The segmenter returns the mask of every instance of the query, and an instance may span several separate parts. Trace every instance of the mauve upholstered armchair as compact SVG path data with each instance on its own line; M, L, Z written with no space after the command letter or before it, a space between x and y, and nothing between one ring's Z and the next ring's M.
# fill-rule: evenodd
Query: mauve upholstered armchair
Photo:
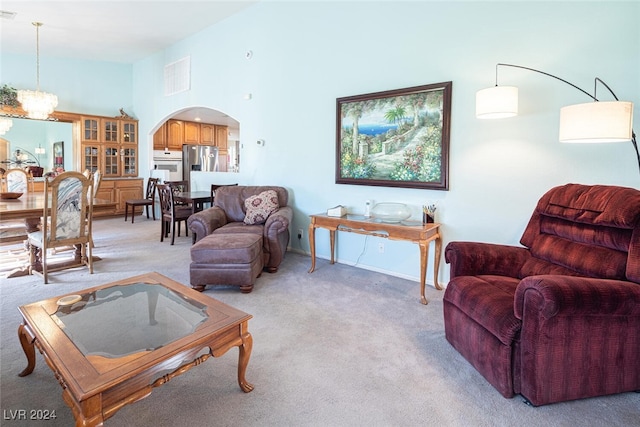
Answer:
M568 184L551 189L540 199L520 241L523 247L484 243L452 242L445 249L445 259L450 265L450 280L444 295L445 338L506 398L519 394L535 406L576 399L640 390L640 190L613 186Z
M212 207L192 215L188 218L188 227L195 234L197 242L211 234L220 234L234 235L246 233L250 233L263 236L262 252L264 268L271 273L276 272L286 253L290 235L288 228L293 216L293 209L288 204L288 192L286 188L277 186L241 186L222 186L216 190ZM267 190L272 190L276 193L279 207L269 215L263 223L252 225L248 225L244 222L247 211L245 201L252 196L256 196Z

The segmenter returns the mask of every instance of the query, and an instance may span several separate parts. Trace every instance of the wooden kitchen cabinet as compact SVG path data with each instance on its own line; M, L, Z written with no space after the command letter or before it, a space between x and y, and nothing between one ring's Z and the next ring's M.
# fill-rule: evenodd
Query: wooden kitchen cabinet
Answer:
M225 150L225 152L228 148L228 127L226 126L222 126L216 125L215 127L216 137L216 141L215 145L221 150Z
M211 124L200 124L200 144L203 145L211 145L209 146L215 145L215 125Z
M175 150L179 151L182 150L182 146L185 142L185 129L184 122L179 120L170 119L163 124L154 134L153 139L153 146L154 150Z
M228 127L226 126L170 119L161 126L155 133L153 137L153 144L154 150L182 150L182 145L187 144L216 146L223 150L227 150L228 140Z
M184 128L184 144L200 144L200 133L201 127L200 123L194 122L190 122L186 121L183 122Z
M184 143L184 122L182 121L170 119L166 122L154 133L153 140L153 150L182 150L182 146Z
M153 150L164 150L169 147L167 147L167 121L153 134Z
M179 120L172 120L167 121L167 146L169 150L176 150L181 151L184 143L184 122Z

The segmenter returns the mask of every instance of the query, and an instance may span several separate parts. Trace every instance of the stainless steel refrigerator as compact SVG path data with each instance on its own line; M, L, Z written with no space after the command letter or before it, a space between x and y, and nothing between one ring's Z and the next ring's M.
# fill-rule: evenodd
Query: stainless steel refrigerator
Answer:
M219 171L218 148L213 146L195 145L183 145L182 149L183 153L182 159L183 165L183 180L190 180L190 175L191 171L199 171L210 172Z

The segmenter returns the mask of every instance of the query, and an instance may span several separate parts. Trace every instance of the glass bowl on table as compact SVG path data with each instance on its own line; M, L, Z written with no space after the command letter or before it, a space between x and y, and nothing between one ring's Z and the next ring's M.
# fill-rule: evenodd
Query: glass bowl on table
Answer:
M411 217L411 211L407 205L402 203L388 202L382 202L375 205L371 211L371 214L374 218L386 223L399 223Z

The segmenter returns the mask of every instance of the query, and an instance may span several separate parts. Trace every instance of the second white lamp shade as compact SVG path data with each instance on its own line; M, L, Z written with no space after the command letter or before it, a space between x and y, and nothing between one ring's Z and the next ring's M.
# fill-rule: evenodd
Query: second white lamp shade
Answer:
M483 119L496 119L516 116L518 113L518 88L511 86L497 86L481 90L476 93L476 117Z

